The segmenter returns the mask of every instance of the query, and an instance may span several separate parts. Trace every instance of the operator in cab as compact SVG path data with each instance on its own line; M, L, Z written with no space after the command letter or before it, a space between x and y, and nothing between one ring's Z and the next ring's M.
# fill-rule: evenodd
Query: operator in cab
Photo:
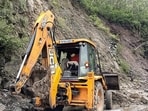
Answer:
M67 65L74 65L78 66L79 62L79 55L74 53L73 52L70 56L70 58L68 62L67 61Z

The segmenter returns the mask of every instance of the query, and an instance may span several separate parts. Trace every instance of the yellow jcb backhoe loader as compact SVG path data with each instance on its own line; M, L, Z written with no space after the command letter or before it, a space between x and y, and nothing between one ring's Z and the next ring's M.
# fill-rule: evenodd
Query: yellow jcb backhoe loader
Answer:
M22 93L26 95L31 97L35 107L38 110L43 110L48 109L52 111L62 111L64 106L80 106L85 108L85 110L94 111L103 111L104 107L104 94L110 89L115 90L119 89L118 78L117 74L102 73L99 60L99 53L98 53L95 45L92 41L85 39L81 39L55 40L54 33L55 26L54 25L54 16L51 11L47 11L42 13L38 18L34 26L33 34L30 43L24 56L23 55L23 60L17 75L16 80L15 87L15 91L17 94ZM111 108L111 95L109 95L106 100L107 108Z

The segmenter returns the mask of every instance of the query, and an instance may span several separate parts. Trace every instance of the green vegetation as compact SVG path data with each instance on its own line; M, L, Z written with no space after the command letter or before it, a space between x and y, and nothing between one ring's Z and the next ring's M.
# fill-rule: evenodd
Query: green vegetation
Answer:
M66 28L67 27L66 24L65 19L61 18L63 17L58 17L57 21L59 22L59 26L62 28Z
M127 63L124 59L120 59L119 64L121 71L125 73L126 74L128 74L130 70L130 65L129 67L128 61Z
M109 22L114 23L121 25L126 28L134 32L137 31L141 37L142 39L141 43L148 41L148 5L148 1L146 0L81 0L80 2L85 9L91 16L96 15L100 16L108 20ZM148 55L148 51L145 49L148 49L148 47L145 43L145 45L143 45L144 48L144 52L145 56Z
M58 6L58 1L56 0L52 0L52 2L54 6Z
M1 58L5 59L5 62L10 61L12 56L15 54L16 55L18 55L18 51L19 53L20 51L19 49L23 48L26 42L25 38L27 35L25 30L28 25L28 18L25 16L22 15L25 14L25 13L27 9L26 5L27 6L25 1L19 0L11 1L13 0L1 0L0 3L0 37L0 58Z
M67 27L65 19L61 17L59 17L57 18L58 24L58 26L62 28L63 29L68 30L66 31L70 31L69 27Z
M117 51L116 49L117 53L117 57L116 60L120 67L121 71L125 73L125 74L129 74L130 70L130 65L128 63L128 61L127 61L122 57L121 52L123 49L123 48L119 43L117 46Z
M99 28L101 30L106 31L104 32L109 32L109 28L105 26L100 18L96 15L91 15L89 16L92 21L93 21L95 26Z
M13 35L13 28L9 25L7 25L5 20L1 19L0 20L0 25L1 23L0 30L0 57L5 57L5 60L6 58L8 62L11 58L11 56L17 52L19 48L21 48L23 44L21 44L21 40L19 38L11 36Z
M95 26L99 29L105 32L110 36L112 40L118 42L118 37L115 35L111 33L110 32L110 28L107 27L104 23L98 16L94 14L95 15L90 15L89 17L94 24L94 26Z

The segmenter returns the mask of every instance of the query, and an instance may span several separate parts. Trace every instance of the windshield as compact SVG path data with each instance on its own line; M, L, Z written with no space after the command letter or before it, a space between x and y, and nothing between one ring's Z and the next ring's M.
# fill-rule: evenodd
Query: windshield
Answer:
M80 47L78 43L73 43L75 44L61 44L57 46L57 49L58 61L61 67L63 74L63 76L67 77L71 77L75 76L78 77L79 73L78 75L79 71L79 59Z

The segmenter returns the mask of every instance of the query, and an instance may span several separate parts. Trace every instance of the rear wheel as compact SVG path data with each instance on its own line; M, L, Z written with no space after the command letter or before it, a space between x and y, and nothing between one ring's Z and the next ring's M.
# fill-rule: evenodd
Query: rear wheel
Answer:
M104 109L104 93L103 88L101 82L97 81L95 83L94 99L94 110L92 111L103 111Z
M105 102L106 106L106 109L112 109L112 92L108 90L108 91L105 92L105 96L106 100Z

